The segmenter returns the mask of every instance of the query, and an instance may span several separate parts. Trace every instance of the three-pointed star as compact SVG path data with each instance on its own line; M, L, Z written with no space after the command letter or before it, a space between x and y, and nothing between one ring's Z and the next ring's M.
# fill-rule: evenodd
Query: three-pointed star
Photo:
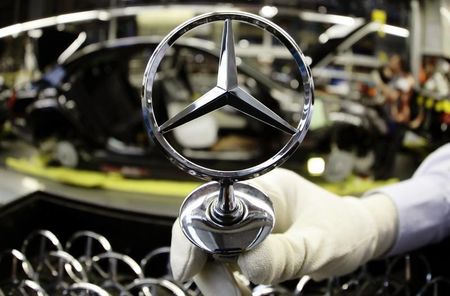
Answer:
M238 85L236 61L231 19L227 19L224 26L221 44L220 58L218 72L217 82L216 86L188 106L176 115L164 123L159 128L159 132L167 132L179 126L222 107L228 105L262 122L278 129L291 135L296 133L297 129L293 127L287 122L243 89Z

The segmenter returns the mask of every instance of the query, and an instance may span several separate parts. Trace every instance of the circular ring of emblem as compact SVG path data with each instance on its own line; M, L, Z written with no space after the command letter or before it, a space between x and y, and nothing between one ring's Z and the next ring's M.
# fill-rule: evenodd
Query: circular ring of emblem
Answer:
M303 54L294 40L281 28L269 20L250 13L240 12L215 12L201 15L191 19L177 27L162 40L155 50L148 63L144 74L142 99L144 120L150 137L160 144L171 161L181 169L196 177L208 180L217 180L223 182L234 182L252 178L263 174L282 164L298 147L305 137L311 120L314 96L312 76ZM225 171L217 170L203 167L189 160L176 151L166 139L164 133L192 120L226 105L229 105L254 118L292 136L286 144L273 156L261 163L246 169ZM267 31L277 38L290 52L300 72L303 88L303 107L299 110L300 118L297 128L291 125L240 87L237 81L237 73L236 60L231 22L235 20L256 26ZM224 26L217 81L217 85L173 117L160 125L156 119L153 108L152 90L158 68L162 60L169 49L180 37L198 26L217 21L224 21Z

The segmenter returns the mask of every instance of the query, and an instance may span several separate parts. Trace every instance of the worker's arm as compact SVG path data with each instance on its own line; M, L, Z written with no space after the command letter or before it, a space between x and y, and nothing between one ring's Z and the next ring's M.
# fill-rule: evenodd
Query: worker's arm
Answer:
M411 250L432 243L437 242L449 235L450 231L450 144L447 144L431 154L421 165L417 170L411 179L379 189L372 193L380 193L390 197L396 206L398 214L398 234L393 247L388 254L397 254Z

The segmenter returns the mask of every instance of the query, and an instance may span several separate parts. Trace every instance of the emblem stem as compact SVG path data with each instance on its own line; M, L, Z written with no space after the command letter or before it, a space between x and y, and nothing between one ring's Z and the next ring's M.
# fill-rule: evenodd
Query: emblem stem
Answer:
M231 184L221 184L220 192L219 193L218 202L217 204L218 210L225 212L223 213L228 213L234 211L236 208L236 198L235 200L233 185Z
M215 222L221 225L231 225L239 221L243 218L244 210L242 205L239 201L235 196L234 192L234 188L232 183L220 183L220 187L218 195L217 200L210 204L210 212L211 216Z

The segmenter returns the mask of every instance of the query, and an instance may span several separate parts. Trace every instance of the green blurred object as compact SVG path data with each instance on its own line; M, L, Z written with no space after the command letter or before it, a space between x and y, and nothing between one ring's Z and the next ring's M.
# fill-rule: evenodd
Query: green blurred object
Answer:
M184 197L201 184L198 182L183 182L171 180L133 179L128 179L118 173L108 173L93 171L87 171L64 167L56 167L48 166L46 160L42 157L18 158L8 157L5 164L16 171L32 175L75 186L90 188L99 188L119 191L152 194L162 196Z

